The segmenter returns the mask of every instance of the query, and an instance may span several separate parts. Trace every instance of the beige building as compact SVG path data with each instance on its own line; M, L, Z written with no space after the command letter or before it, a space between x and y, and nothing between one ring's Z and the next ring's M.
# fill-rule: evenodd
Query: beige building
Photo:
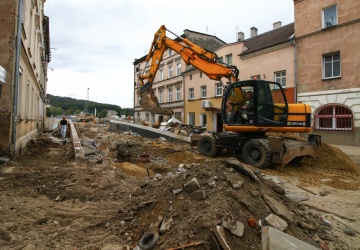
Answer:
M360 20L360 1L356 0L323 0L319 1L303 0L294 0L296 49L297 59L297 76L298 100L310 104L313 110L313 124L315 132L322 135L322 140L328 143L355 146L360 146Z
M44 5L47 0L26 0L22 1L14 0L2 0L0 7L1 18L0 27L1 32L0 43L0 134L0 156L11 156L16 159L16 154L23 152L27 145L30 139L36 137L37 133L44 128L45 116L47 80L47 66L50 60L49 18L44 15Z

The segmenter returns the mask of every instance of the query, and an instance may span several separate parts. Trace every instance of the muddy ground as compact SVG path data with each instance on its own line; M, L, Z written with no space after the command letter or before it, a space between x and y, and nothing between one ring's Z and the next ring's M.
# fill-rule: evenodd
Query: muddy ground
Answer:
M261 226L266 225L265 217L275 212L265 201L264 197L269 197L286 207L288 214L277 214L288 223L286 233L321 249L359 249L360 236L359 209L360 202L359 179L360 169L357 156L350 157L338 149L325 144L319 149L319 158L305 158L299 165L260 170L241 163L241 158L234 158L224 151L217 158L210 158L199 155L196 148L184 143L170 142L160 138L155 140L143 138L130 132L122 133L109 131L107 126L77 125L79 137L95 142L91 145L85 144L86 159L74 159L69 140L64 146L60 140L58 132L44 133L29 145L29 151L14 162L10 161L0 165L0 222L0 249L133 249L139 242L144 233L150 231L150 224L155 225L155 230L160 231L160 237L154 249L168 249L180 247L190 243L199 242L197 247L181 249L220 249L212 231L216 226L233 220L244 224L244 234L240 237L225 229L226 240L231 249L261 249ZM198 181L200 198L182 188L194 178ZM160 230L156 222L160 217L168 221L168 225ZM238 170L239 165L252 169L256 175L250 175ZM150 162L142 161L141 154L150 154ZM254 228L249 226L250 217L258 223Z

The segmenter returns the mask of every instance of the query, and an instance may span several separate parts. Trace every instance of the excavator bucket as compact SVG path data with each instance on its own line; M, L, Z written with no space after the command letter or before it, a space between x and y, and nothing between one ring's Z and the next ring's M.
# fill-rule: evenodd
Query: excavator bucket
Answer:
M170 115L174 114L173 113L173 111L168 109L164 109L160 107L159 103L151 87L145 86L144 87L146 88L142 88L140 91L140 97L141 95L140 103L140 107L145 110L148 111L153 114Z

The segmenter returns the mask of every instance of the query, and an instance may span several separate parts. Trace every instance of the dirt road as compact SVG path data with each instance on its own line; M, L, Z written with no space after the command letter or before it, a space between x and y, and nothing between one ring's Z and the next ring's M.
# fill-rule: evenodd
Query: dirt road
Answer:
M274 212L263 198L270 197L285 207L292 217L280 216L289 224L285 232L314 246L325 249L358 249L360 228L358 210L360 204L359 187L359 166L337 148L326 145L322 148L318 159L306 159L299 165L261 171L254 169L261 183L255 182L251 177L236 170L225 152L215 159L199 155L196 148L184 143L172 143L162 139L152 140L140 137L135 134L110 132L107 128L88 125L79 130L79 135L92 139L98 150L87 152L87 158L74 160L69 143L61 145L56 133L45 134L30 145L29 151L15 162L8 162L0 166L0 212L0 241L1 249L133 249L150 226L161 217L170 223L160 233L160 237L154 250L172 248L193 242L204 242L194 249L204 249L204 245L214 249L217 243L212 232L214 227L232 219L244 224L244 235L239 237L226 230L226 238L231 249L261 249L261 238L258 229L249 227L248 218L254 218L257 223L266 224L265 217ZM194 177L199 185L198 196L183 189ZM287 192L283 195L275 192L273 187L263 179L271 179ZM148 153L151 157L149 162L139 162L139 155Z

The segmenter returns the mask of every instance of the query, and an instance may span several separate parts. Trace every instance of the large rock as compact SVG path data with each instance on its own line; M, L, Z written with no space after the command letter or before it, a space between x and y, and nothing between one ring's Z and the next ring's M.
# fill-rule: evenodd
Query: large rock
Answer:
M284 205L273 198L265 194L263 194L263 198L266 203L271 209L275 214L288 221L292 221L292 215L285 205Z
M273 214L269 214L265 219L266 222L271 226L281 231L285 231L286 230L288 226L287 222L282 219L279 217Z
M191 193L201 188L200 187L200 186L197 179L196 178L192 178L188 183L184 184L184 189L187 193Z
M274 228L267 226L263 226L261 232L261 238L262 250L298 250L302 249L311 250L320 250L320 249L313 246L294 237Z

